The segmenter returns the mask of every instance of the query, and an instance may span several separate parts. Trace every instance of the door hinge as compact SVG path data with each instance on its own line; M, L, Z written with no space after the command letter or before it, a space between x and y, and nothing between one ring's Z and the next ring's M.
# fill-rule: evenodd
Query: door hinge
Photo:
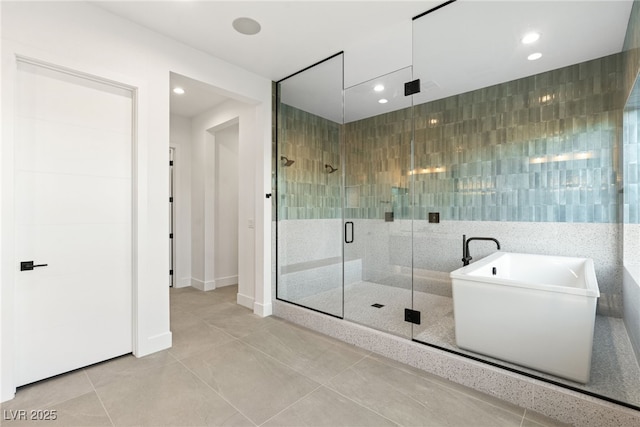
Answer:
M416 79L416 80L405 83L405 96L414 95L412 94L420 93L420 79Z
M416 310L406 309L405 310L405 321L411 323L415 324L420 325L421 321L421 312Z
M169 276L170 274L172 277L173 273L173 270L170 270L169 272Z
M173 237L173 233L170 233L169 236L170 239L174 238Z
M170 203L173 203L173 197L170 197L169 200Z
M172 166L173 166L173 160L170 160L169 165Z

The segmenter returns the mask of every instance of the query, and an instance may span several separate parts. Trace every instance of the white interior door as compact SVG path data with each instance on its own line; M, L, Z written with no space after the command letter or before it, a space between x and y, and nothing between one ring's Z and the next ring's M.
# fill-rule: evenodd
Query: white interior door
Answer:
M132 172L132 96L131 91L87 78L19 61L16 92L15 155L15 206L16 302L16 385L22 385L127 353L132 352ZM21 262L32 261L37 267L21 271Z

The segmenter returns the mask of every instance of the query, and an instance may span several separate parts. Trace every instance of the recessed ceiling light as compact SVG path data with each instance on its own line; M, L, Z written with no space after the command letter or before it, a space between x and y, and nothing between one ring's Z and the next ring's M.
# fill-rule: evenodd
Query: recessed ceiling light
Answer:
M388 100L383 98L378 101L378 102L382 104L384 104L388 102Z
M531 61L537 60L541 58L542 56L542 54L538 52L537 53L533 53L528 56L527 59Z
M530 32L525 35L520 41L524 44L529 44L533 43L539 39L540 37L540 33L534 32Z
M374 86L374 91L379 92L383 91L384 89L384 85L380 84L376 84L378 85Z
M234 20L232 24L233 28L237 31L242 34L249 35L254 35L260 32L261 26L257 21L251 18L245 17L241 17Z
M180 87L175 87L173 90L173 91L175 94L179 94L180 95L185 93L184 89Z

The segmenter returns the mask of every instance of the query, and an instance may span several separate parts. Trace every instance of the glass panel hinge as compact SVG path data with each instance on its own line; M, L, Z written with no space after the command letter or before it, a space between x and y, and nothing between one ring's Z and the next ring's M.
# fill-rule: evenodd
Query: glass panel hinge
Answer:
M409 309L405 309L405 321L411 323L419 325L421 322L421 312L419 311Z
M412 94L420 93L420 79L416 79L416 80L405 83L405 96L414 95Z

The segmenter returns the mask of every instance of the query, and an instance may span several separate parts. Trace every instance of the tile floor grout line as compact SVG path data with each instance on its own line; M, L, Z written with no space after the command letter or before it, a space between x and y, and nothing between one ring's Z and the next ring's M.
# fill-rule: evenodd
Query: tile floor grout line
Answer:
M239 341L241 340L235 337L230 337L233 339L219 343L213 344L213 347L208 347L202 348L187 355L180 358L170 352L171 348L167 349L171 355L175 360L175 361L183 364L183 360L193 357L197 355L209 352L212 348L216 349L222 346L235 342Z
M214 324L209 323L203 319L200 319L208 326L214 328L222 332L235 340L240 340L243 338L241 337L237 337L231 334L224 329Z
M360 363L364 360L370 356L368 355L363 355L362 357L353 363L351 365L340 371L328 379L329 381L339 376L348 370L354 367Z
M82 367L71 371L56 375L52 377L37 381L34 383L26 384L17 388L16 390L16 394L13 399L0 403L0 407L11 402L14 402L17 396L18 389L22 387L36 387L40 383L44 383L57 378L81 372L84 373L92 387L92 391L95 391L93 384L88 377L85 371L86 367ZM38 409L50 408L54 409L55 406L63 404L88 394L92 392L88 391L83 393L67 398L63 400L53 402L40 405L41 404L35 405Z
M105 405L96 388L95 385L86 371L86 369L83 369L83 372L92 386L93 391L98 399L109 420L112 426L113 427L115 427L115 424Z
M245 341L241 337L238 340L252 348L256 350L270 358L273 359L286 367L303 376L309 379L322 385L324 384L311 377L297 368L292 366L272 355L266 352L250 343ZM331 379L336 377L336 376L359 363L367 357L369 357L369 354L364 354L362 357L335 375L330 378ZM332 345L334 344L329 341Z
M317 383L321 386L325 385L325 384L310 376L305 373L298 368L289 365L283 361L280 360L276 357L267 353L259 348L239 338L239 341L281 364L286 367L301 375L310 380ZM355 362L338 373L330 378L328 379L332 379L354 366L364 360L369 355L364 355Z
M240 414L245 418L251 422L255 427L259 425L250 418L250 417L245 414L237 407L224 396L211 386L202 378L195 372L183 363L182 360L178 360L178 362L208 388L218 395L222 399Z
M325 386L324 385L318 382L318 386L299 398L283 409L269 418L258 426L262 426L271 420L287 410L299 402L300 402L308 397L313 393Z
M267 353L261 349L247 342L240 338L238 341L247 346L259 352L269 358L275 361L281 365L293 371L298 374L299 374L312 381L322 385L320 382L315 379L310 377L304 373L293 367L289 365L283 361L274 356Z
M354 400L350 397L342 393L328 384L325 384L324 387L350 401L356 405L374 413L394 424L397 426L401 426L401 424L380 413L376 410L368 407Z

